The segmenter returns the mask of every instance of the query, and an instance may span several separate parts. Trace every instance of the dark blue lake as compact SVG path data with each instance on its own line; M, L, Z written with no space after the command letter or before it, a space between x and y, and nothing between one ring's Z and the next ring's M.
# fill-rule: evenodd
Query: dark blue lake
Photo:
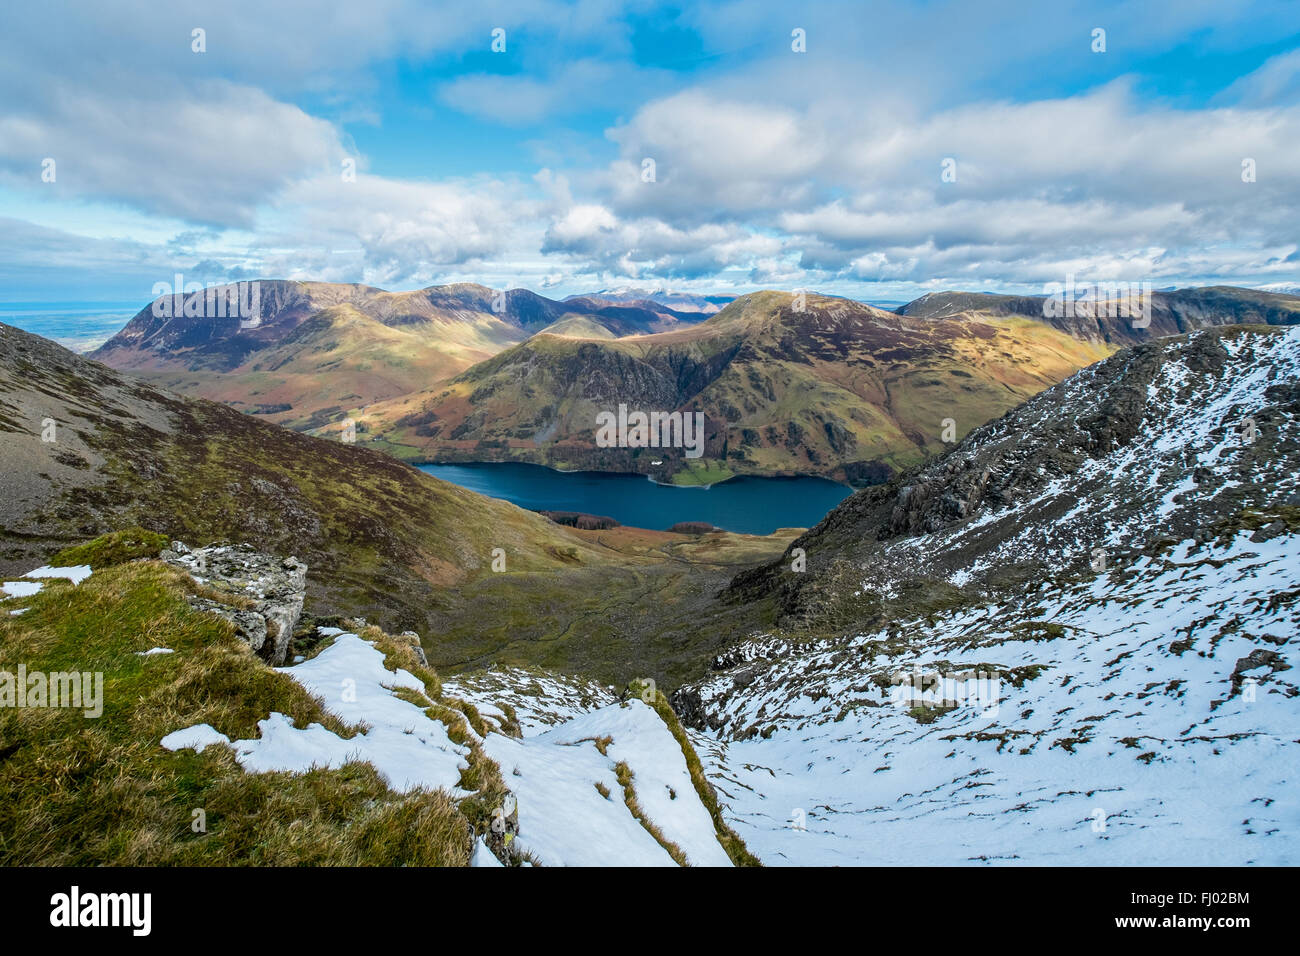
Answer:
M702 521L730 531L764 535L783 527L812 527L853 490L848 487L819 477L775 478L737 477L710 487L679 487L656 484L643 476L597 472L561 472L533 464L493 463L481 464L418 466L425 472L487 496L503 499L526 509L583 512L612 518L625 525L662 531L682 521Z

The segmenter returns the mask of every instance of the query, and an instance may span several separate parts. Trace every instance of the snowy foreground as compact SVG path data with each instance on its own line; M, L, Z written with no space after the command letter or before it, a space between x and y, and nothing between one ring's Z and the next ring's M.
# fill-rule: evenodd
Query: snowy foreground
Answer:
M1300 536L1287 534L1257 543L1246 531L1219 545L1183 543L1162 556L1066 585L1043 583L1018 602L965 609L886 633L803 646L772 640L742 644L736 665L697 687L718 728L692 737L734 829L767 865L956 864L1294 864L1300 860L1300 691L1285 655L1300 625L1294 604L1276 598L1300 590ZM444 693L470 700L495 727L505 718L493 700L516 708L525 737L490 732L480 742L519 801L520 844L548 865L674 865L668 853L625 806L614 766L626 760L643 810L695 865L728 865L674 738L653 710L636 699L620 705L602 686L504 669L444 684ZM164 747L230 745L248 771L290 770L368 760L399 790L423 786L456 790L466 751L448 739L445 726L393 693L396 688L423 689L414 674L385 670L381 652L354 634L340 633L312 660L282 670L324 701L329 711L365 732L345 741L319 725L297 730L279 713L262 720L260 739L231 742L208 726L189 728L163 738ZM480 845L474 861L491 866L496 860Z
M506 785L516 796L519 822L518 846L546 865L634 866L675 866L674 859L627 807L615 767L625 762L632 772L637 802L666 839L681 849L691 865L730 866L730 861L715 835L712 820L693 787L681 747L654 710L636 698L620 704L605 691L601 705L591 709L593 689L569 689L552 699L560 709L571 699L575 706L565 714L550 711L550 722L524 719L525 735L521 740L495 731L477 740L499 766ZM309 661L279 669L319 698L330 713L363 731L346 740L318 724L296 729L287 716L275 712L259 722L259 739L231 741L206 724L178 730L160 741L169 749L232 746L241 765L250 772L283 771L302 772L314 767L338 767L354 759L371 763L394 789L441 788L456 796L467 795L457 787L469 750L449 739L445 725L393 691L403 688L423 694L424 684L407 670L386 671L382 652L355 634L327 629L334 642ZM472 700L488 723L501 728L505 714L488 699L447 685L444 692ZM480 842L474 853L474 865L496 865L491 853Z
M1300 538L1289 535L1254 545L1244 533L1229 547L1192 549L1190 542L1126 575L1106 574L1068 589L1042 585L1017 605L967 610L909 630L906 651L891 655L884 634L866 634L844 644L808 648L755 644L746 649L750 667L764 667L761 691L731 694L732 675L720 676L701 686L730 731L757 723L767 738L696 743L739 835L766 864L918 864L1010 862L1052 865L1141 865L1293 864L1300 861L1300 707L1295 674L1278 653L1298 633L1296 611L1270 608L1272 596L1300 588ZM926 675L1000 674L1000 681L906 682L917 670ZM1036 621L1060 625L1060 634L1033 625Z

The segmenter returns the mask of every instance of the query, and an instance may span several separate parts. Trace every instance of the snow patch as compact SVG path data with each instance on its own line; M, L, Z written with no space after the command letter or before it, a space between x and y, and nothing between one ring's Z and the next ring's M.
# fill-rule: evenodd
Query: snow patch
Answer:
M79 584L92 574L92 567L85 565L62 567L55 568L48 566L43 566L28 572L23 576L30 578L49 578L66 579L75 585Z

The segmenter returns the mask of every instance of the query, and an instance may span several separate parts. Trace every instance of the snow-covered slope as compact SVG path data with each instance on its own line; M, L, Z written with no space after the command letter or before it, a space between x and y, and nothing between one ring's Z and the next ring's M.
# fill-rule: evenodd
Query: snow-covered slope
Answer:
M342 737L317 723L297 729L286 715L274 712L259 722L260 738L230 742L223 734L206 734L189 727L163 738L162 745L172 750L197 744L230 743L241 765L250 772L286 771L303 772L315 766L337 768L355 759L370 762L393 790L404 792L418 786L446 789L456 797L468 795L456 787L469 750L452 742L443 723L429 717L421 707L392 693L402 687L423 694L426 686L419 678L405 670L390 671L384 668L384 654L355 634L339 632L330 646L315 658L290 668L280 668L322 701L328 711L350 725L365 728L351 739Z
M655 710L636 698L620 702L602 687L519 671L482 674L470 687L446 684L442 692L470 701L483 719L487 734L464 728L499 769L517 807L518 828L512 847L544 865L728 866L732 863L717 837L712 820L692 782L683 749ZM457 799L471 795L460 787L470 748L454 742L436 709L413 703L429 690L419 677L403 669L386 670L384 652L356 634L328 627L321 632L333 641L310 660L280 669L317 697L328 712L360 732L345 738L316 723L297 729L286 715L273 713L259 722L259 739L232 741L205 724L176 730L160 741L168 749L230 745L245 770L304 772L314 767L338 767L350 761L369 761L393 789L403 792L415 787L446 790ZM519 721L528 735L518 739L507 732L508 719L501 705L546 699L548 708L531 707ZM475 865L490 865L490 851L480 841L475 848Z
M623 703L615 703L569 720L543 733L518 739L490 733L483 744L519 800L520 844L550 865L618 866L675 865L672 856L629 811L616 770L620 763L631 768L636 798L647 817L657 825L666 840L680 848L691 866L728 866L732 864L715 836L712 820L694 790L681 748L654 710L636 698Z
M1083 372L982 430L897 489L881 489L852 499L805 539L812 582L785 583L777 566L746 582L749 596L783 586L793 628L743 642L716 661L712 675L677 696L702 729L696 743L738 833L767 864L868 863L1211 864L1300 863L1300 696L1292 660L1300 626L1300 500L1296 495L1300 440L1300 329L1276 332L1205 333L1132 351ZM856 613L860 626L828 629Z
M1300 700L1288 653L1300 628L1300 536L1285 535L1257 545L1245 531L1225 547L1183 544L1163 558L1061 587L1045 582L1015 603L995 603L913 622L892 634L875 632L801 648L779 641L749 643L739 664L700 686L707 710L721 721L712 747L699 747L743 840L768 864L955 864L994 860L1044 864L1279 864L1300 862Z

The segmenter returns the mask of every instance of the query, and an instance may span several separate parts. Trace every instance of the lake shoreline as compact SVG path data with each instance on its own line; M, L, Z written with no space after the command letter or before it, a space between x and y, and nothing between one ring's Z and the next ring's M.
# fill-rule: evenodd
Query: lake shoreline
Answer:
M456 460L415 458L399 458L404 463L422 470L426 467L442 467L453 466L474 467L504 465L530 465L563 475L585 474L619 476L642 477L661 487L678 488L712 488L740 479L785 480L817 479L848 488L853 493L871 485L856 486L852 483L814 472L782 472L776 473L738 472L718 481L703 484L662 481L645 472L586 468L572 469L559 468L552 464L516 459L494 459Z
M625 526L660 531L685 523L703 523L733 533L766 536L782 528L815 526L833 507L856 491L852 487L821 476L767 476L737 475L709 484L684 485L659 481L642 473L560 469L524 462L480 462L476 463L430 463L417 467L423 472L483 495L507 501L529 511L573 512L607 517ZM712 491L709 495L674 494L671 489L694 489Z

